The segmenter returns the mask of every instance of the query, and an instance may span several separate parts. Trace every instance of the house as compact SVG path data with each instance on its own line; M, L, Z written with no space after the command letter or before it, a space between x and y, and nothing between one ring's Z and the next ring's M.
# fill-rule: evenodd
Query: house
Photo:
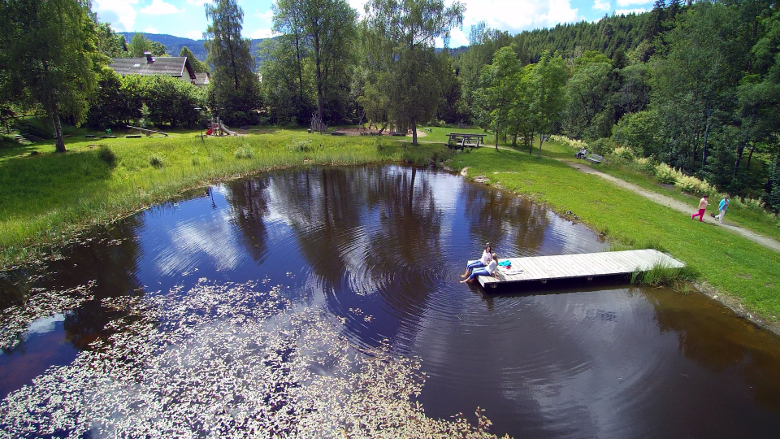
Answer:
M135 58L114 58L108 66L122 76L131 75L151 76L152 75L164 75L171 76L185 80L200 87L209 83L209 77L208 73L195 73L192 66L187 57L153 57L150 52L144 52L145 57Z

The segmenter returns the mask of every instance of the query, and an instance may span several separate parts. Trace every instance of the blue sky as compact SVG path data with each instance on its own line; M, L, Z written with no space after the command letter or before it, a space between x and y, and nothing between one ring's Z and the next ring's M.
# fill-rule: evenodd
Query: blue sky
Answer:
M561 23L598 20L606 14L640 12L652 8L653 0L460 0L466 7L463 29L453 29L450 47L456 47L468 44L468 36L471 26L484 20L488 27L507 31L513 34L526 30L551 27ZM100 21L109 22L116 31L158 33L200 39L207 26L203 5L210 0L93 0L93 11L98 13ZM271 36L273 0L237 0L244 11L243 33L246 38L263 38ZM353 7L362 13L365 0L347 0ZM452 0L445 0L448 5Z

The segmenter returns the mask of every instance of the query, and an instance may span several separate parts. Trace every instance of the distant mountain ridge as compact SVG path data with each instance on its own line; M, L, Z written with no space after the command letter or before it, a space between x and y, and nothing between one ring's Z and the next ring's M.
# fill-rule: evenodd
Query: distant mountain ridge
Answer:
M143 32L117 32L125 37L128 44L136 33L140 33L150 40L161 43L166 47L166 52L172 56L177 56L181 53L181 48L185 46L192 51L197 59L206 62L207 52L204 45L205 40L196 40L184 37L179 37L166 34L159 34ZM259 67L260 61L257 55L257 50L260 43L264 39L252 39L252 53L256 60Z

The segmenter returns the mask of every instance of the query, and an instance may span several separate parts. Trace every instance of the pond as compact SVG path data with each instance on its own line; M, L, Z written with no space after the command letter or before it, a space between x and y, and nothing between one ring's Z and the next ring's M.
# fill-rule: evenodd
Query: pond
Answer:
M476 259L489 241L500 258L608 251L604 239L579 223L562 218L541 205L442 171L392 166L301 169L275 172L208 188L182 201L145 210L103 233L62 249L55 261L0 276L7 305L30 293L32 312L4 313L0 367L0 426L19 435L36 436L35 429L53 434L135 432L133 422L157 426L179 415L182 421L168 433L191 429L195 435L214 435L221 428L249 431L247 419L253 391L266 395L256 404L267 406L260 429L273 432L296 431L279 420L280 407L287 407L286 420L329 409L308 400L306 411L296 411L304 388L325 400L350 378L346 371L360 368L348 358L405 359L402 368L384 371L383 382L415 376L426 380L416 398L429 418L446 420L460 412L472 423L478 406L493 424L489 432L517 437L769 437L780 431L780 340L702 294L632 286L622 279L562 284L546 289L489 291L458 283L467 259ZM285 373L286 384L262 390L261 365L263 374ZM219 400L220 408L207 420L189 420L209 410L183 408ZM349 406L347 391L335 405Z

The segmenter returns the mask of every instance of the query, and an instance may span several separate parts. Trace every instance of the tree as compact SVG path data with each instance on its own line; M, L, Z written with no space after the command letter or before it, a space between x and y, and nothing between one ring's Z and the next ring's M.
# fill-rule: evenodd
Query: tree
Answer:
M141 33L135 33L132 38L128 46L128 50L130 53L131 57L143 57L145 52L152 52L153 47L152 42Z
M447 36L450 29L462 23L464 6L456 0L449 8L445 8L443 0L370 0L366 5L366 26L371 32L374 48L373 55L385 66L388 73L388 80L383 88L390 106L388 114L400 124L411 128L413 135L413 144L417 145L416 123L429 120L434 114L442 91L438 78L442 73L443 65L436 56L433 46L436 38Z
M97 38L94 23L90 17L88 4L75 0L6 0L0 6L2 16L0 40L0 70L5 78L6 92L4 97L41 106L52 123L57 153L66 151L62 131L61 116L67 116L79 124L84 121L88 108L88 103L96 85L95 65L107 62L98 52L96 46Z
M732 114L734 101L732 92L737 83L740 69L745 63L739 58L750 52L745 48L739 48L739 42L732 33L737 28L733 25L734 15L724 4L703 2L698 3L678 19L678 26L667 35L669 53L667 59L656 59L653 63L652 102L661 120L665 138L669 139L664 161L692 172L705 167L710 132L722 124L724 115Z
M495 134L495 144L497 150L499 135L507 133L507 129L510 125L510 115L517 106L519 99L518 93L519 89L517 85L520 81L520 71L521 67L513 49L507 46L500 49L495 53L492 64L484 66L480 81L481 86L478 101L483 112L486 116L484 128L492 127Z
M277 38L267 39L261 42L259 51L262 58L267 60L259 67L262 75L261 91L264 105L273 124L305 124L310 118L312 113L316 108L314 101L314 89L310 66L302 60L299 64L294 44L290 44L290 35L282 35Z
M97 47L99 52L111 58L129 57L128 47L124 36L115 32L111 27L109 23L97 23L96 32L97 30L98 42Z
M260 68L275 72L285 70L294 69L294 74L285 76L297 79L296 86L296 92L292 94L292 103L297 112L300 123L307 117L305 107L304 63L306 56L307 45L304 36L304 27L301 9L297 4L299 0L279 0L272 8L274 15L273 22L275 31L281 34L273 44L269 42L265 44L264 51L269 54L268 61ZM282 90L277 89L275 95L280 95ZM279 75L278 79L283 79L285 75Z
M480 77L483 67L491 63L494 55L498 50L511 44L512 40L508 33L492 29L488 29L485 23L481 22L471 28L469 40L469 50L456 57L454 63L455 70L461 84L461 95L458 112L463 118L469 120L475 118L476 100L476 94L480 86ZM527 59L520 58L521 62L527 62Z
M168 56L166 47L161 43L156 41L152 41L151 44L151 50L152 55L157 56Z
M210 69L206 63L197 59L193 52L185 46L183 46L180 52L179 57L187 57L191 64L195 72L200 73L204 73L209 72Z
M214 4L205 4L206 16L211 22L207 29L205 45L208 51L208 62L215 68L211 81L209 101L212 108L228 123L255 123L257 118L254 110L259 107L259 80L253 71L255 63L250 50L252 41L241 37L243 18L243 11L234 0L219 0Z
M344 0L278 0L274 9L275 16L274 21L275 29L289 33L289 39L295 46L300 87L303 83L301 60L302 56L309 56L313 60L317 99L317 116L320 121L324 121L324 109L327 89L336 90L335 82L344 86L348 85L349 77L346 73L349 67L353 44L356 34L356 26L357 12ZM306 42L306 50L301 46Z
M576 69L571 79L567 82L565 90L568 103L565 131L572 137L579 138L588 132L596 117L605 107L610 96L610 89L609 75L612 70L611 63L607 62L592 62L583 65Z
M536 66L533 73L533 99L531 107L535 123L535 131L539 133L539 145L538 156L541 157L541 149L545 134L549 134L554 123L558 121L565 107L566 101L564 90L568 76L565 64L560 54L551 55L545 51Z

